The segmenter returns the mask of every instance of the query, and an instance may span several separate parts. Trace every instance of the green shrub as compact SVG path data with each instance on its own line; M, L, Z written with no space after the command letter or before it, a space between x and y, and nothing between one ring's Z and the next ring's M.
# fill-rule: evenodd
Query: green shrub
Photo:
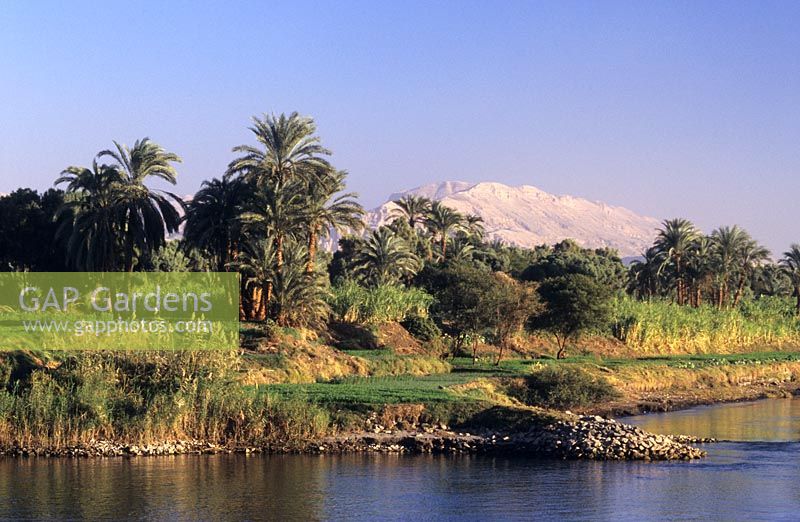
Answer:
M429 317L411 316L402 321L401 325L416 338L424 342L429 342L440 337L442 333L441 331L434 321Z
M619 394L607 380L601 377L595 377L578 368L555 366L547 366L526 377L524 388L518 394L525 404L560 409L587 406L617 397Z

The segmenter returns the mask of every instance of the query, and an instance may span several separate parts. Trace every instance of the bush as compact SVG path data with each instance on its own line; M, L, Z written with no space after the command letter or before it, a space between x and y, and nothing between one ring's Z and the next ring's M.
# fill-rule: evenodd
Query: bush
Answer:
M531 405L561 409L586 406L618 397L620 395L607 380L601 377L594 377L582 369L556 366L548 366L525 377L525 386L519 398L527 404Z
M404 328L416 338L424 342L429 342L440 337L442 332L432 319L428 317L413 316L409 317L401 323Z

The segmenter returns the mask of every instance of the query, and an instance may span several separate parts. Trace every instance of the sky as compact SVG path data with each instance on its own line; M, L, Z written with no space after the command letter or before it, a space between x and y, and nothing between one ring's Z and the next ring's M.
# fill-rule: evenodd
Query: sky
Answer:
M232 156L231 147L253 141L247 126L252 115L297 111L315 118L324 145L333 150L333 164L350 172L348 183L368 208L382 203L390 193L437 181L456 180L529 184L557 194L570 194L621 206L655 218L686 217L708 232L722 224L741 224L778 255L800 238L800 1L640 2L540 1L254 2L104 2L0 0L0 193L24 186L45 190L68 165L89 165L96 153L118 141L129 144L146 135L183 158L176 193L193 194L203 180L221 176Z

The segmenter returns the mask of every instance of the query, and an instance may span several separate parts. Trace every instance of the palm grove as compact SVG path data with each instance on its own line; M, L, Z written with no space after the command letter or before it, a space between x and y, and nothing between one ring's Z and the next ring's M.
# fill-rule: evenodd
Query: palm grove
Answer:
M130 147L114 142L111 149L99 152L89 167L67 167L55 181L56 187L42 194L22 188L0 199L0 267L4 270L58 271L63 270L101 271L182 270L238 271L241 275L241 319L272 322L278 325L323 329L329 321L369 321L376 314L400 321L419 338L445 340L452 353L466 351L474 357L481 342L498 346L497 361L524 330L541 330L554 334L560 357L581 332L614 333L613 303L629 296L644 301L671 301L677 306L735 308L766 296L796 297L796 311L800 314L800 246L792 245L777 265L769 260L769 252L738 226L722 227L705 236L685 219L665 220L653 246L627 269L613 249L584 249L568 239L556 245L525 249L484 240L481 217L462 214L438 202L412 195L399 199L390 222L371 231L364 224L364 212L353 193L346 192L346 172L333 166L312 119L295 114L252 118L252 143L233 147L234 157L223 176L206 182L188 203L171 192L150 188L155 179L175 185L180 157L145 137ZM386 298L371 312L353 312L378 295ZM319 246L334 234L341 238L334 254ZM168 240L182 226L182 239Z

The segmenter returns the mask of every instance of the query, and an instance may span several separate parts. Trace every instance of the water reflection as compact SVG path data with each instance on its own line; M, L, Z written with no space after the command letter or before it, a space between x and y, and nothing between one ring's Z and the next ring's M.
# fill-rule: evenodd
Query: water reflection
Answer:
M793 520L800 511L800 491L796 478L800 465L800 443L790 441L800 428L798 403L779 400L708 408L631 419L649 429L664 432L687 432L736 440L759 440L765 442L733 442L709 446L710 458L698 462L644 463L540 461L522 458L454 457L378 455L318 456L221 456L88 460L0 459L0 519L271 520L480 520L503 519L572 520L662 520L666 519Z

